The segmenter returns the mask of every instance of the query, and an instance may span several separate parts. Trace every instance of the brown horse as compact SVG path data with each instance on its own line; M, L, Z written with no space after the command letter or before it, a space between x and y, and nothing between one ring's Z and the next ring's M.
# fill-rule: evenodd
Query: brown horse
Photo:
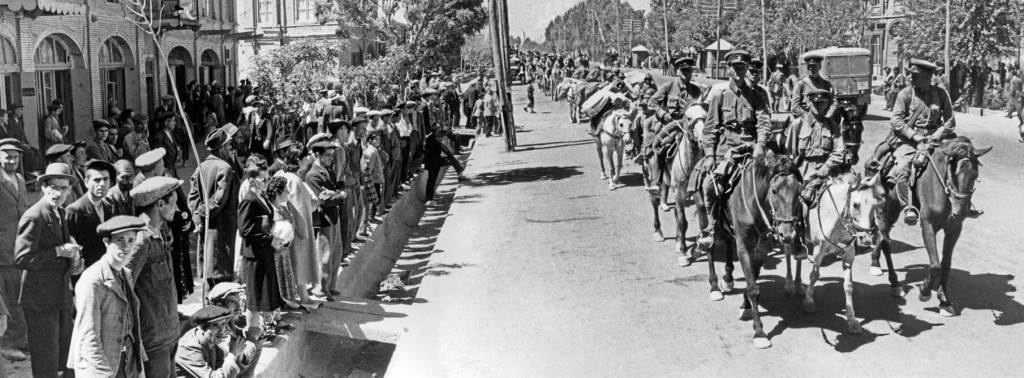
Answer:
M739 181L729 199L727 212L729 216L736 245L736 251L747 286L740 314L740 320L753 319L754 345L759 348L767 348L772 345L764 331L758 308L759 288L757 282L769 252L776 243L789 244L795 240L802 208L799 197L802 187L802 183L793 160L787 156L768 152L763 157L754 159L743 167Z
M964 216L968 213L980 167L979 158L989 152L991 148L975 148L969 138L960 136L944 142L930 154L913 191L920 203L921 228L924 244L929 256L929 273L919 288L919 299L923 302L930 301L932 290L938 293L940 315L954 317L957 313L950 298L947 285L951 266L952 253L961 233ZM890 233L893 224L899 216L900 210L895 190L890 190L886 200L886 204L878 214L878 244L872 254L872 275L881 275L878 259L880 251L884 256L889 270L888 278L894 294L902 294L894 269L891 257L892 243ZM940 230L944 233L941 256L937 248L937 235Z

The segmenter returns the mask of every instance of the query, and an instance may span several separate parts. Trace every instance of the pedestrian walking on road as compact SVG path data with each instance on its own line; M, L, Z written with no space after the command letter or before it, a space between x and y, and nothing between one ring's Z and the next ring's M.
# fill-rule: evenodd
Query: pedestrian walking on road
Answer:
M535 103L534 94L534 84L532 80L527 84L527 95L528 103L526 107L524 107L524 112L527 111L531 113L535 113L534 108Z

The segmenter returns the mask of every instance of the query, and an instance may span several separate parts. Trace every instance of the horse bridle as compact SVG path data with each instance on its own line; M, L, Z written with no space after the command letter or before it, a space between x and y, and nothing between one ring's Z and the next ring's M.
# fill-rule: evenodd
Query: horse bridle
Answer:
M874 234L878 228L875 226L865 228L858 225L850 219L851 215L849 211L849 208L852 197L851 193L854 191L855 186L851 185L847 192L846 200L842 209L839 208L830 189L826 188L828 195L833 206L839 214L839 220L844 229L850 234L852 240L849 242L843 242L837 243L831 240L825 232L824 226L822 223L820 200L817 208L819 228L824 240L835 247L841 250L846 248L852 243L856 244L856 237L858 233L869 234Z
M783 217L777 216L774 206L769 200L767 213L759 198L757 187L757 180L753 180L755 205L757 205L759 212L764 223L769 229L766 234L777 241L780 241L784 238L778 230L779 226L785 224L796 224L800 219L800 214L788 217ZM792 169L779 172L773 172L768 181L770 191L771 183L780 178L795 174Z
M927 161L934 171L948 198L960 200L969 200L973 195L976 188L972 188L969 192L960 191L956 186L956 182L952 176L953 167L955 167L962 160L971 158L969 156L961 157L948 157L947 169L945 174L941 174L937 168L931 156L928 156Z

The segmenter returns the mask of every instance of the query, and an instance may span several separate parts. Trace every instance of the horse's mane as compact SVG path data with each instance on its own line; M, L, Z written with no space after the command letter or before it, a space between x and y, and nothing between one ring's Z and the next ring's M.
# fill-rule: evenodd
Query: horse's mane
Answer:
M973 153L974 149L972 141L968 138L964 136L958 136L942 143L935 151L943 153L947 155L959 158L969 157Z
M759 158L754 159L752 163L754 167L755 179L760 180L765 180L773 176L780 175L795 174L799 174L795 161L787 155L781 154L776 154L770 151L766 151L766 153Z

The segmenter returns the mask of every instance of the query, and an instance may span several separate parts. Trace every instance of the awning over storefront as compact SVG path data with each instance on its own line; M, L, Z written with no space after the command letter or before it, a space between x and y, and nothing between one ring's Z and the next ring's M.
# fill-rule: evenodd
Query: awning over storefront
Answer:
M74 0L7 0L5 5L14 12L21 11L31 12L39 10L50 13L61 15L81 15L86 13L86 6L82 1Z

